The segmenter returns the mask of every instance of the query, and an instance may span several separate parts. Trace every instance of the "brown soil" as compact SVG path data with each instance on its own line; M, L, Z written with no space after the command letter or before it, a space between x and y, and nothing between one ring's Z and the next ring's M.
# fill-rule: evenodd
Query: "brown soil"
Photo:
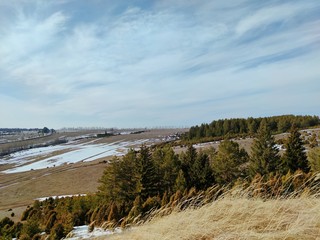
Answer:
M5 216L10 216L13 211L15 215L12 219L15 220L19 220L22 213L28 205L32 205L35 199L48 196L66 195L73 194L86 194L95 193L99 185L98 180L102 176L107 160L113 159L112 157L108 157L89 162L81 162L73 164L68 164L57 167L18 173L6 174L0 172L0 219ZM109 144L118 141L132 141L142 139L162 138L169 135L184 130L178 129L161 129L157 130L153 130L138 134L123 135L101 138L94 143L102 143ZM0 165L0 170L9 169L9 165ZM88 139L87 142L92 141L92 139ZM41 160L42 158L36 159Z

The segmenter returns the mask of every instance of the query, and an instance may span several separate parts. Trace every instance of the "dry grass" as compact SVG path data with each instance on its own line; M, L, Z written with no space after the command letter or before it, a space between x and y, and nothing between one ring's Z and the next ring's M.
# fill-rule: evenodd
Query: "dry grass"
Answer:
M147 223L130 228L122 233L113 235L107 238L116 240L123 239L141 240L146 239L175 239L194 240L199 239L203 240L214 239L229 240L234 239L285 239L289 240L312 239L320 239L320 202L319 193L311 195L304 192L292 194L286 198L281 197L274 199L265 199L249 197L247 190L238 190L229 191L221 196L216 200L204 205L203 207L196 209L192 207L182 211L178 210L181 206L167 216L161 217L166 210L163 209L154 213L152 218Z

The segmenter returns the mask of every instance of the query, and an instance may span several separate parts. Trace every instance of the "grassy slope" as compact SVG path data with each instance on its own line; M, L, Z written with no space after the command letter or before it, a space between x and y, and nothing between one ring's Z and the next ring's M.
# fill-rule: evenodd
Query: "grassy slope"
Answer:
M270 200L252 199L248 199L244 197L235 197L227 196L197 209L191 209L181 212L175 212L168 216L160 218L155 218L149 223L131 229L121 234L108 237L108 239L131 239L135 240L152 239L203 239L288 239L320 239L320 199L313 196L295 198Z

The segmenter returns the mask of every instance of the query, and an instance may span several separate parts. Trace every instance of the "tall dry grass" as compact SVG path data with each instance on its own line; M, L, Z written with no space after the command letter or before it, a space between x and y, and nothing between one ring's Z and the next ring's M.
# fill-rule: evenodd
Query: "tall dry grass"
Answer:
M287 194L280 194L277 196L265 197L259 194L255 195L254 192L260 189L253 189L259 185L253 186L238 186L230 190L225 190L223 194L217 194L217 188L211 188L211 194L202 194L196 196L191 199L180 202L173 210L171 206L153 212L147 221L140 225L133 226L123 231L123 233L110 236L106 239L130 239L134 240L153 239L157 240L174 239L196 240L219 239L223 240L230 239L285 239L289 240L312 239L320 239L320 202L319 179L315 176L307 182L311 188L306 186L297 191ZM210 200L208 204L208 195Z

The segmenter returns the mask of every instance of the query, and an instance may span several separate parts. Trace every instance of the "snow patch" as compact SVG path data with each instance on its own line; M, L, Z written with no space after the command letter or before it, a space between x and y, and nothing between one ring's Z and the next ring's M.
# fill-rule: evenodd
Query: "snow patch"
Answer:
M122 229L121 228L117 228L114 230L113 231L109 230L105 230L101 228L93 228L95 229L91 232L88 231L89 227L86 225L82 225L84 226L80 226L74 227L74 228L67 236L65 239L72 240L86 239L90 239L96 237L111 235L117 233L117 234L122 233Z
M93 144L96 140L90 142L75 144L77 143L59 145L26 150L12 154L10 155L9 159L0 161L0 165L3 164L12 164L16 165L13 168L2 171L2 173L7 173L5 174L24 172L32 170L37 170L41 169L50 168L67 164L75 163L80 162L87 162L106 157L113 156L121 156L125 154L128 150L131 147L143 144L150 141L148 139L141 139L143 140L129 141L120 141L108 144ZM51 157L45 157L56 151L61 151L59 150L63 150L68 151ZM28 163L40 157L45 159L30 163Z
M75 197L80 196L87 196L87 194L76 194L72 195L66 195L52 196L37 198L33 200L37 200L41 202L47 200L51 198L55 199L66 198L72 197L77 196Z

